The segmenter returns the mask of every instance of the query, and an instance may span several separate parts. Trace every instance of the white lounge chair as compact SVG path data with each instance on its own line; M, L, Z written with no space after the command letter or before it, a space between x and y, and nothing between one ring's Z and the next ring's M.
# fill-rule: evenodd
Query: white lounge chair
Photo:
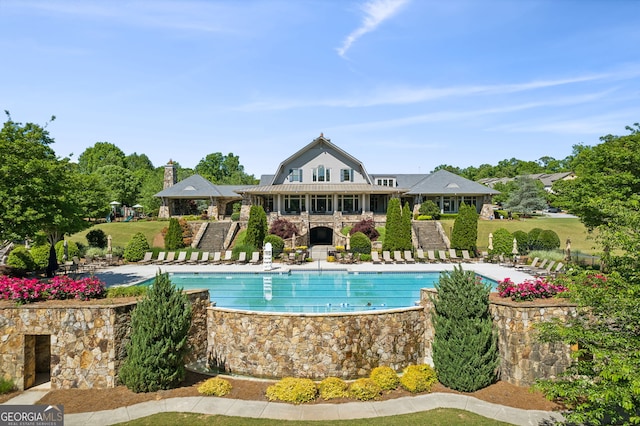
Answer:
M405 250L404 253L404 258L406 263L410 263L411 264L416 263L415 259L414 259L410 250Z
M424 251L422 248L418 248L416 252L416 260L420 262L425 262L426 260L425 256Z
M191 253L189 258L186 262L190 264L194 264L198 263L199 259L200 253L196 251L195 251Z
M380 258L379 257L379 253L376 251L372 251L371 254L372 262L375 264L380 264L381 262Z
M232 263L233 261L232 256L232 252L231 250L227 250L226 252L225 250L225 255L223 260L222 261L226 263Z
M438 255L441 262L447 262L449 261L447 257L446 252L445 250L438 250Z
M252 256L250 260L249 261L250 264L256 264L259 262L260 258L260 254L258 251L254 251L253 253L252 251Z
M388 251L383 251L383 259L384 263L393 263L393 260L391 259L390 252Z
M138 262L140 264L147 264L152 262L152 260L153 252L146 252L143 259Z
M405 263L405 261L402 257L401 253L399 250L395 250L397 251L394 251L394 259L395 263Z
M210 253L207 251L203 252L201 257L198 261L198 263L203 264L205 264L209 262L210 258Z
M459 261L460 259L457 255L456 249L449 249L449 257L452 261L453 260Z

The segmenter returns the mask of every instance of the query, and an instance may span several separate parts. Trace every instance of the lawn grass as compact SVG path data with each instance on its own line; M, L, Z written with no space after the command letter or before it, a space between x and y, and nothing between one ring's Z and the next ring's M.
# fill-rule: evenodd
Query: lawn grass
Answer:
M493 426L510 424L480 416L465 410L440 408L432 410L416 413L394 416L346 420L314 421L291 421L272 419L262 419L190 413L161 413L119 424L130 426L150 426L187 424L192 426L209 425L240 426L246 425L267 426L280 426L284 424L288 426L301 426L310 424L316 426L350 425L363 426L383 426L425 425L446 426L466 425Z
M580 252L588 254L595 254L601 250L597 246L592 234L589 234L587 230L578 218L561 218L536 217L520 220L479 220L478 225L478 237L477 242L479 251L487 251L489 233L493 233L500 228L506 229L510 232L520 230L528 233L533 228L549 229L555 231L559 236L561 243L561 249L564 249L567 237L571 239L571 248L572 252ZM448 237L451 238L451 232L454 222L453 220L442 220L441 222L444 230Z
M112 245L118 247L125 247L128 242L135 233L142 232L146 237L149 244L152 245L154 238L164 227L168 227L169 221L138 221L134 222L116 222L96 224L90 228L75 234L68 238L72 241L79 242L87 246L86 234L93 229L101 229L107 235L111 235L112 239Z

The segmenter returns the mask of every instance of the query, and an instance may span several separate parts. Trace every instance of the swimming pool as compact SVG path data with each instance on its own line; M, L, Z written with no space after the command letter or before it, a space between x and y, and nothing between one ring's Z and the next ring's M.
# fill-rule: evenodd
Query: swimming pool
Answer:
M433 288L439 278L440 272L381 272L377 273L337 271L328 271L295 271L276 273L169 273L170 279L176 286L185 290L200 289L208 289L211 301L219 307L243 310L270 312L326 313L337 312L355 312L410 307L420 303L420 288ZM141 285L148 285L154 283L152 278ZM483 277L484 282L496 283Z

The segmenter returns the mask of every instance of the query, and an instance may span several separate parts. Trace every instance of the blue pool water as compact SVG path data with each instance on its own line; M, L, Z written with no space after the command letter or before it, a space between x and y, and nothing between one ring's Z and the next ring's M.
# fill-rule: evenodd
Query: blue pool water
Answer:
M325 271L299 272L294 271L283 273L266 273L262 274L250 273L169 273L171 281L178 287L185 290L200 289L208 289L211 301L220 307L244 310L275 312L322 313L363 311L398 308L414 306L420 301L420 288L433 288L439 277L439 272L405 273L374 273L335 271ZM146 285L153 283L153 279L141 284ZM484 282L492 282L483 277Z

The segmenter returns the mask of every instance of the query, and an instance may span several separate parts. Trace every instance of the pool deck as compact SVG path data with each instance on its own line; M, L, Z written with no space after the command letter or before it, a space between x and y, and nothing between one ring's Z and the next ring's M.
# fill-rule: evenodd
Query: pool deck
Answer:
M508 267L492 263L426 263L404 264L375 264L368 262L352 264L344 264L319 260L298 265L274 263L270 272L333 270L343 270L357 272L437 272L453 270L454 266L459 265L466 270L473 270L478 274L493 280L498 281L508 278L517 283L534 277L532 275L513 267ZM96 270L94 275L106 283L108 287L120 285L132 285L153 277L159 272L208 273L259 273L264 272L263 264L207 264L203 265L179 264L149 264L145 265L135 264L128 264Z

